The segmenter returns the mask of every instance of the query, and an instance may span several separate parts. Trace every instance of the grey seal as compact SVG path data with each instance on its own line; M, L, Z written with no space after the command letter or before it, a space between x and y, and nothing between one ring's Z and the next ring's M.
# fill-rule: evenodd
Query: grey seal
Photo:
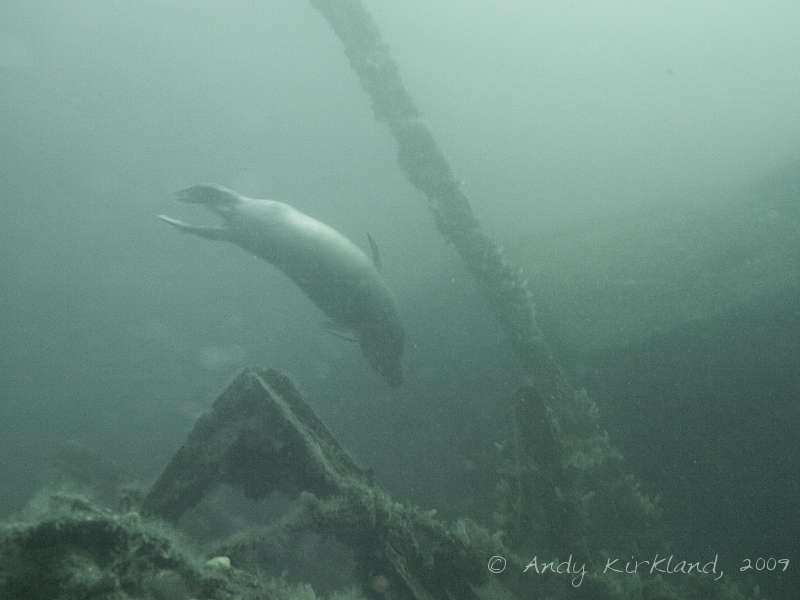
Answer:
M358 341L365 357L390 385L397 386L403 382L401 359L404 347L404 330L393 295L376 267L377 255L373 261L356 245L335 229L282 202L246 197L220 185L206 184L192 186L177 193L177 199L184 202L203 205L223 218L223 227L209 227L193 225L165 215L157 215L164 221L181 231L212 240L231 242L274 265L290 278L331 320L333 328L345 337Z

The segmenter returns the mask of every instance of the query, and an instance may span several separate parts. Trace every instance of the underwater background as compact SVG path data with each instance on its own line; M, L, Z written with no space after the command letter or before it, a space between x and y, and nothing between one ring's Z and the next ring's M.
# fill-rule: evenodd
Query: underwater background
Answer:
M60 481L52 460L67 441L93 448L146 483L157 475L219 391L247 364L276 368L288 374L333 433L396 499L436 508L445 519L465 515L491 522L497 446L504 444L510 399L520 384L520 368L460 259L436 231L425 201L397 169L395 144L379 122L329 27L305 2L7 2L0 7L0 276L0 518L10 518L42 487ZM668 536L683 555L798 558L800 465L800 217L799 6L792 2L672 3L437 2L373 0L365 3L377 21L414 99L470 196L476 216L527 276L542 326L561 363L599 404L602 425L648 492L661 497ZM199 220L198 212L174 203L172 192L199 182L218 182L250 196L282 200L333 226L366 250L368 232L380 245L384 276L397 298L407 334L404 386L391 389L370 369L357 348L323 331L324 315L279 271L235 248L178 235L154 217L158 212ZM792 574L758 574L757 585L775 597L795 597L797 565Z

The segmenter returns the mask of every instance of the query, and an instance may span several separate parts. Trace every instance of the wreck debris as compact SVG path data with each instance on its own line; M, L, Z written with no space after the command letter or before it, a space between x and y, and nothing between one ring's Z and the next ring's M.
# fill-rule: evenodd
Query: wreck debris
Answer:
M135 513L119 514L98 506L86 497L56 492L46 498L36 498L40 512L32 522L0 524L0 596L5 600L102 598L108 600L203 598L209 600L288 600L315 597L296 593L300 586L293 587L280 580L267 580L240 570L203 569L201 560L196 559L176 542L176 534L163 526L146 522Z
M353 574L369 597L396 600L480 600L526 598L532 590L551 598L591 597L611 599L639 596L646 599L692 597L742 600L735 586L700 580L645 580L638 576L611 577L596 569L580 575L579 591L568 577L538 578L523 574L530 557L523 557L505 545L499 533L493 534L466 518L448 526L437 519L434 512L396 503L386 492L372 483L368 472L357 466L305 403L288 378L274 370L246 369L221 394L210 411L201 419L144 500L143 511L174 520L219 484L228 483L257 499L278 490L295 498L293 510L266 527L249 529L213 546L213 556L226 556L235 567L257 571L269 569L270 553L284 553L293 541L309 531L349 547L355 566ZM516 540L516 547L559 555L568 545L575 554L594 559L587 541L597 541L590 524L599 511L591 497L578 501L559 487L570 482L572 467L558 450L559 440L546 417L546 408L535 390L531 387L520 390L515 398L517 420L528 425L519 429L510 473L517 490L508 494L516 503L509 513L519 520L534 516L526 528L535 535ZM487 561L496 556L503 557L503 573L487 570ZM590 529L585 537L564 537L584 525ZM629 548L612 537L612 544L601 548ZM614 485L615 477L608 482L592 481L592 485ZM560 545L549 543L547 538L560 540Z
M581 540L564 540L565 536L576 528L567 523L568 518L579 514L567 499L560 497L559 487L565 484L565 475L561 467L561 459L563 452L542 399L532 386L523 386L514 396L509 428L513 437L513 456L505 474L513 484L500 503L507 503L504 511L510 520L509 533L516 546L524 547L535 539L552 544L557 539L559 545L577 550L582 548L573 544Z
M245 369L219 397L208 414L200 417L187 439L147 495L141 508L144 513L175 521L216 486L224 483L241 489L248 497L259 499L276 490L298 499L296 510L270 530L242 536L216 549L215 554L229 556L234 564L240 564L265 537L284 539L301 531L315 531L332 537L352 548L365 589L375 585L392 590L391 599L459 598L465 600L480 597L476 590L487 581L485 558L492 548L478 550L427 513L395 502L386 493L372 484L369 472L357 466L307 405L287 377L273 370Z
M500 538L466 518L446 526L431 512L394 502L386 492L371 483L369 473L358 467L320 422L286 377L275 371L246 369L222 392L209 413L201 417L185 442L145 498L142 511L175 521L220 483L231 484L257 499L277 489L295 498L293 510L267 527L243 531L234 538L214 545L213 552L194 557L170 527L132 512L120 514L98 506L80 495L54 494L37 522L0 524L0 597L12 600L37 597L130 599L203 598L210 600L314 600L321 597L305 582L290 584L282 574L267 575L270 543L284 548L308 531L349 547L355 567L343 586L361 583L361 593L353 588L327 596L331 600L369 598L387 600L511 600L536 595L551 598L705 598L717 600L745 600L735 585L700 579L670 579L604 575L599 568L568 577L524 575L530 556L522 557L507 547ZM531 387L517 393L518 416L539 423L519 433L515 463L529 466L515 473L520 503L516 516L551 502L549 486L557 487L571 467L555 460L556 436L543 416L543 404ZM590 523L591 501L571 505L580 524ZM524 542L557 556L565 547L538 545L532 537ZM593 559L584 546L576 545L573 551ZM540 496L535 483L544 485Z
M272 492L282 492L292 497L302 490L325 496L340 488L343 481L366 482L371 477L367 471L360 469L301 398L288 378L275 371L247 369L238 376L215 402L211 412L200 417L182 448L178 451L144 500L142 511L173 521L200 501L211 488L223 482L240 488L248 498L260 499Z

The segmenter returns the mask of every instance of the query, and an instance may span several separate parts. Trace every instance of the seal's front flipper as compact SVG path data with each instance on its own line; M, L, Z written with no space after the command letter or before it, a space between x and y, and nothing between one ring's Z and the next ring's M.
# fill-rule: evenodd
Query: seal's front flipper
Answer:
M382 262L378 246L373 237L367 232L367 235L370 246L373 263L377 270L380 271L382 268Z
M359 338L355 331L344 326L342 326L332 321L324 321L321 326L329 333L335 336L350 342L358 342Z
M231 237L229 232L226 228L220 227L209 227L192 225L177 219L164 215L157 215L159 219L171 225L182 232L189 233L208 239L226 241L230 241Z

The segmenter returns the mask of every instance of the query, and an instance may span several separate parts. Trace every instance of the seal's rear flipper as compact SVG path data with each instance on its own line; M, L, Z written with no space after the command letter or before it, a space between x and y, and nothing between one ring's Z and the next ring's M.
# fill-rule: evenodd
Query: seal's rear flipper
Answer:
M223 186L216 184L199 184L181 190L176 193L176 198L178 201L195 204L203 204L215 210L234 205L240 201L241 197L237 192Z
M223 227L209 227L192 225L177 219L164 215L157 215L159 219L171 225L182 232L189 233L208 239L226 241L230 241L231 237L229 231Z

